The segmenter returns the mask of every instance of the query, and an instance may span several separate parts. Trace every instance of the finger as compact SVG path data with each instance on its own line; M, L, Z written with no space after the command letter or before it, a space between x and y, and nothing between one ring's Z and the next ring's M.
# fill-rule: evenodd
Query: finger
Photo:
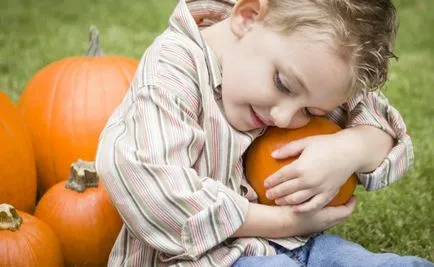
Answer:
M351 215L355 208L357 203L355 196L352 196L346 204L339 206L330 207L326 207L322 210L327 213L326 217L331 218L335 218L330 221L330 223L332 226L337 224L343 221Z
M294 212L304 213L317 211L325 207L328 202L328 198L327 198L326 194L317 194L319 195L315 195L310 199L299 205L295 206L294 207Z
M336 208L341 208L340 214L341 212L341 218L339 219L339 223L343 221L349 217L351 215L355 208L357 203L356 199L353 195L347 203L341 206L335 207Z
M297 191L293 193L284 195L283 197L277 197L274 202L278 205L295 205L300 204L308 200L313 196L315 195L315 192L309 189L307 190L303 190ZM298 179L297 179L293 181L300 180Z
M350 214L352 213L357 203L357 200L355 196L353 195L344 205L345 206L349 209Z
M313 211L324 208L327 204L331 202L333 198L337 195L338 191L339 190L334 190L336 191L330 191L332 192L331 194L327 193L324 193L318 194L318 198L315 200L318 201L318 202L316 207L313 207L314 203L308 204L310 203L304 203L307 205L302 204L295 207L294 206L294 211L297 212L308 212Z
M278 149L272 152L271 156L276 159L281 159L289 157L292 157L300 155L305 148L307 144L307 138L303 138L298 140L290 142L284 145Z
M296 162L294 162L284 166L264 180L264 187L267 189L275 186L291 179L293 179L299 176L299 173L296 168Z

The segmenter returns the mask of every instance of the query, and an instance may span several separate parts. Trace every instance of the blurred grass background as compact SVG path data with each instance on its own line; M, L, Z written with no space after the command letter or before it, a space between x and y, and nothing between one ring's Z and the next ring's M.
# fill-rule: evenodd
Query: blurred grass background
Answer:
M384 90L392 105L399 110L406 121L414 146L416 157L414 167L403 179L383 190L367 193L361 188L357 189L358 206L351 218L339 226L329 231L356 242L373 251L380 252L392 251L401 254L421 256L434 262L434 203L433 198L434 184L434 33L431 29L434 24L434 0L394 0L399 12L400 24L396 53L400 60L392 63L390 79ZM156 36L166 27L168 18L177 1L173 0L130 0L126 1L102 0L86 1L82 0L68 1L40 0L1 0L0 8L0 89L16 101L32 76L47 64L65 57L82 55L87 47L89 25L94 24L100 29L102 47L105 53L111 55L124 55L138 59Z

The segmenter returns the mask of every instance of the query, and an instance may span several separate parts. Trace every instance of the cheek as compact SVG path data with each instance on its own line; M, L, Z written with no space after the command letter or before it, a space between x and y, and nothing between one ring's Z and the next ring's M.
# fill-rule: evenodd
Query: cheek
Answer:
M241 67L239 61L234 58L230 58L230 59L224 61L222 68L223 68L222 73L222 87L226 89L228 90L226 91L233 91L234 87L238 84L243 80L242 74L242 70L243 66L241 64Z
M288 129L297 129L306 126L309 122L310 120L311 119L303 115L299 115L301 116L297 116L292 119L288 127Z
M233 53L223 62L222 85L223 91L227 96L227 100L233 102L241 103L252 102L250 101L256 102L267 99L276 92L273 81L274 68L270 61L266 60L265 56L261 55L251 55L247 57L248 53L244 53L241 55L235 55Z
M270 94L273 94L274 86L271 71L265 68L251 67L245 66L251 63L247 63L242 66L232 66L226 69L223 73L222 82L222 86L228 90L231 95L243 98L261 98L270 96Z

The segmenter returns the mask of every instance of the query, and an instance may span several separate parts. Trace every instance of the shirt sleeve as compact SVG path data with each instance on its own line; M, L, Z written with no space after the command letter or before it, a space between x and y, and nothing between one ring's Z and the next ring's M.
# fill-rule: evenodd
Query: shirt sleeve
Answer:
M248 207L248 200L218 181L199 175L193 167L200 156L205 140L205 134L198 122L199 118L178 96L155 86L147 86L139 89L121 119L112 124L108 124L101 135L96 161L96 168L124 222L130 233L140 240L162 252L161 260L166 261L177 259L196 260L203 253L230 237L244 222Z
M362 185L369 191L377 190L388 185L396 181L400 178L412 167L414 159L414 155L412 142L403 119L399 112L393 107L389 103L386 97L380 91L363 94L359 94L350 99L347 103L337 108L330 114L330 118L343 127L348 128L363 125L370 125L378 128L390 134L395 140L395 144L384 160L376 169L369 173L358 172L357 175Z

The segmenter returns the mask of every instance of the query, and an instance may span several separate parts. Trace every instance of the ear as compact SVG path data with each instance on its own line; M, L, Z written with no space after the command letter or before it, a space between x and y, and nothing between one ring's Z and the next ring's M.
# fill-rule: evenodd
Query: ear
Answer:
M232 10L230 23L232 32L239 38L240 38L249 31L254 24L260 22L264 19L267 12L268 6L268 0L239 0Z

